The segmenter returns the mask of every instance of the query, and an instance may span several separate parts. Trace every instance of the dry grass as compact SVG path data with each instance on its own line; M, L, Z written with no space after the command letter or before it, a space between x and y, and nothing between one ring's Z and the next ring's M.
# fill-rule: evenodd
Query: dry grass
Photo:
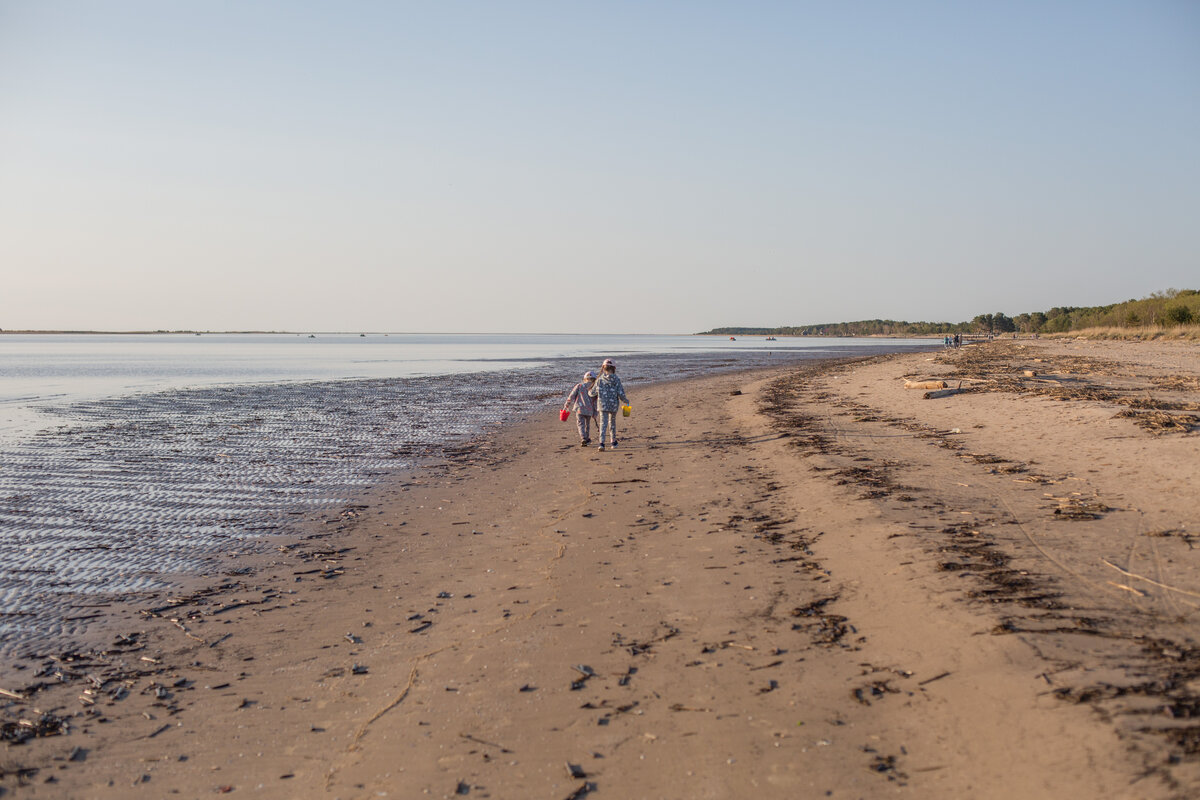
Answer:
M1200 426L1200 415L1174 413L1157 409L1153 410L1134 410L1130 409L1117 413L1116 418L1129 418L1136 424L1144 429L1156 434L1171 433L1186 433Z
M1135 327L1095 327L1060 333L1041 333L1042 338L1070 339L1077 338L1119 340L1167 340L1200 341L1200 325L1194 324L1170 327L1155 326Z

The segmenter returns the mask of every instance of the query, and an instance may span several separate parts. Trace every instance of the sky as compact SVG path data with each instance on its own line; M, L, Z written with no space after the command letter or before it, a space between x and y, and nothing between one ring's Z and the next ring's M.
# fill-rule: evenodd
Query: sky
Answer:
M726 325L775 326L878 318L959 321L981 314L1112 303L1170 288L1200 288L1200 3L1193 0L916 0L505 2L158 0L0 0L0 329L689 333Z

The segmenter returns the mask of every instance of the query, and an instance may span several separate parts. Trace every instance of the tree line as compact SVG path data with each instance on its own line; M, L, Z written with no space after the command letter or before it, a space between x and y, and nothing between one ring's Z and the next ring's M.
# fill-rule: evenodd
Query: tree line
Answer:
M1170 327L1200 323L1200 291L1169 289L1139 300L1133 299L1124 302L1094 307L1055 307L1045 311L1026 312L1012 316L999 312L976 315L972 320L960 322L915 322L879 319L795 326L761 327L720 327L705 331L700 335L864 336L874 335L909 336L958 334L1058 333L1097 327L1140 327L1155 326Z

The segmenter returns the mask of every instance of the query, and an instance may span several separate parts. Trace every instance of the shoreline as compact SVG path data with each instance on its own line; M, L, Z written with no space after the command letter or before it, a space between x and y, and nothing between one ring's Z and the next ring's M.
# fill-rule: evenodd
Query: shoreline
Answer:
M316 505L291 506L256 530L289 529L280 533L256 533L237 539L243 546L231 551L204 553L190 569L162 572L147 571L147 575L161 587L119 594L99 593L91 604L89 594L73 593L77 601L64 604L62 611L82 610L85 616L93 620L86 631L49 643L38 651L14 653L11 658L0 660L0 698L4 697L5 687L17 684L29 668L28 662L55 658L55 654L95 653L103 650L108 640L120 636L131 623L129 611L121 604L136 596L149 601L170 597L209 596L226 581L213 580L218 576L257 572L280 568L277 553L287 553L311 541L329 538L346 530L362 509L368 508L393 486L406 486L423 482L458 462L494 450L493 431L481 430L465 439L449 438L435 452L415 454L413 462L378 473L370 470L371 478L349 492L343 501L325 498ZM549 409L538 406L519 411L511 424L537 426L549 415ZM666 388L690 382L691 376L649 382L639 381L639 385ZM768 369L758 366L726 371L726 374L750 374ZM111 615L86 609L117 608ZM367 379L354 379L338 383L357 383Z
M431 457L491 430L491 417L477 412L485 404L497 418L532 413L561 390L561 376L585 368L583 358L561 358L524 369L514 381L508 373L485 370L448 376L252 382L61 401L55 415L41 420L41 431L5 441L6 467L0 475L0 519L5 545L0 552L0 619L5 620L0 663L46 644L64 650L71 639L83 642L103 596L116 592L161 592L190 572L219 569L223 551L253 549L255 538L272 531L287 532L291 521L317 507L328 507L409 462ZM648 354L626 360L636 384L655 374L686 376L812 356L801 352L770 358L767 353L736 356ZM53 588L45 586L44 574L53 574Z
M316 330L291 331L287 330L255 330L237 331L203 330L9 330L0 329L0 335L111 335L115 336L184 335L276 335L299 336L310 334L346 336L360 335L371 336L481 336L486 335L509 336L541 336L572 337L593 336L588 334L549 332L544 333L524 332L515 333L473 332L381 331L363 330L330 331ZM886 334L847 335L841 336L776 334L789 339L941 339L943 334L916 334L912 335ZM632 334L615 334L619 336L706 337L727 338L727 334L693 333L655 333L648 334L636 333ZM737 334L751 339L762 335L755 334Z
M1115 401L1152 392L1182 404L1200 400L1196 354L1170 347L1166 363L1119 370L1123 358L1161 357L1148 346L1041 342L961 350L899 355L713 377L684 385L632 386L635 413L619 450L600 455L572 444L571 423L522 421L428 469L379 486L252 570L145 617L130 607L125 638L107 658L125 677L105 680L104 664L60 665L79 677L7 706L5 719L31 705L60 717L84 707L69 733L7 747L4 786L21 796L120 797L133 785L188 796L231 788L271 797L413 795L567 796L582 789L620 796L814 796L895 792L921 797L1063 796L1063 790L1119 797L1172 797L1199 785L1186 714L1165 733L1140 733L1150 718L1124 706L1191 708L1200 671L1189 592L1200 590L1188 551L1200 521L1171 492L1196 478L1196 433L1152 432L1162 418ZM897 388L904 378L945 376L973 391L931 401ZM1173 590L1161 590L1070 550L1080 529L1091 547L1124 535L1103 557ZM1136 502L1142 532L1168 532L1130 547L1124 517ZM1164 665L1185 677L1151 695L1145 677ZM1015 369L1027 364L1048 375L1051 366L1070 369L1044 385ZM1110 462L1104 473L1088 472L1096 446ZM1140 640L1122 633L1133 620L1147 631ZM1165 483L1157 465L1171 453Z

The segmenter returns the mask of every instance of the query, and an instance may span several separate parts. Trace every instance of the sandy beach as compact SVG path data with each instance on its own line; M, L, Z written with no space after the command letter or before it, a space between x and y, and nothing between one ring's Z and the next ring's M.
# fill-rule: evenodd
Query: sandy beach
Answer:
M629 387L634 409L615 452L583 448L552 407L416 473L399 476L279 543L272 556L238 559L221 579L125 604L94 651L56 655L5 674L2 789L16 798L200 797L219 793L260 797L723 798L1062 798L1185 798L1200 794L1200 503L1200 353L1192 344L1022 340ZM905 388L905 382L945 381L945 388Z

